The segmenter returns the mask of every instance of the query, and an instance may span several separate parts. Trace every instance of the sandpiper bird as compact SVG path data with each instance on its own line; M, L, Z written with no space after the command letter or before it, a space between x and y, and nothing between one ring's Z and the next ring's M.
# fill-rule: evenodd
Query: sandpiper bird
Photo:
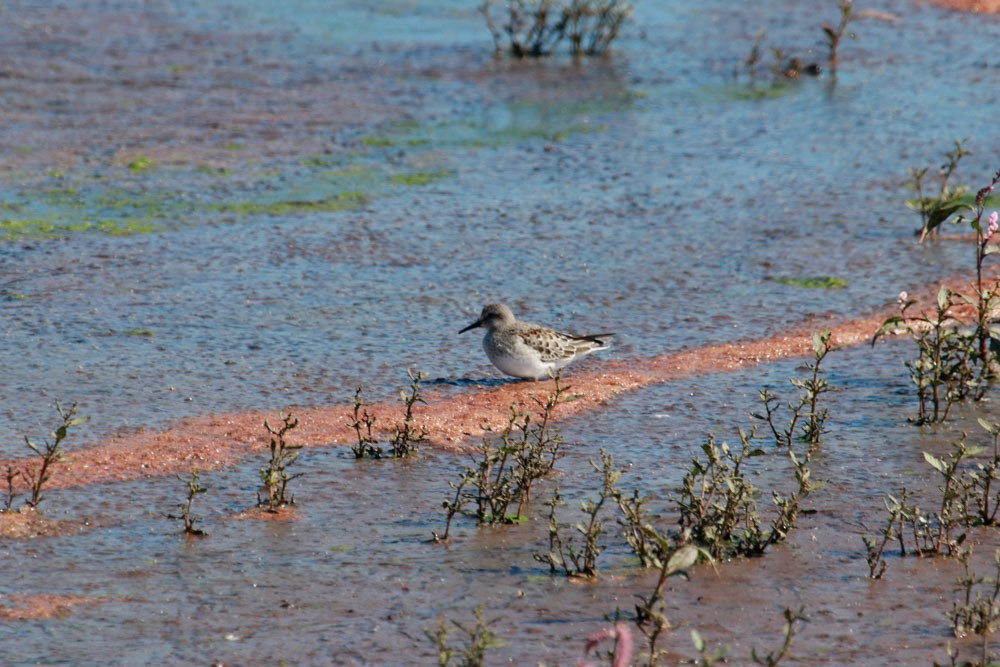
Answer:
M478 320L458 332L463 333L477 327L485 327L487 331L483 339L483 347L491 362L504 373L517 378L538 379L551 376L572 361L593 351L605 348L613 334L609 333L581 336L571 335L526 322L518 321L510 309L504 304L489 304L484 307Z

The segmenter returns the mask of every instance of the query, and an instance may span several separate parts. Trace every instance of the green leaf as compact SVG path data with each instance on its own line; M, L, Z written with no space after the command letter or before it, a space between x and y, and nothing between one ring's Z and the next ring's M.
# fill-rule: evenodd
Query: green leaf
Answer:
M994 435L1000 432L1000 424L990 422L982 418L978 418L978 422L981 427L988 432Z
M947 465L943 461L932 455L926 452L923 453L925 459L930 465L943 474L947 471Z
M686 544L675 551L670 557L667 563L666 572L668 576L689 568L696 563L699 557L699 550L692 544Z
M693 644L697 651L700 653L704 652L706 646L705 642L703 638L697 630L691 629L691 636Z
M943 310L947 308L949 304L950 298L950 292L946 285L942 285L939 291L937 298L937 302L940 309Z
M927 224L927 231L930 231L939 226L961 208L963 208L964 204L942 205L942 202L938 202L931 210Z

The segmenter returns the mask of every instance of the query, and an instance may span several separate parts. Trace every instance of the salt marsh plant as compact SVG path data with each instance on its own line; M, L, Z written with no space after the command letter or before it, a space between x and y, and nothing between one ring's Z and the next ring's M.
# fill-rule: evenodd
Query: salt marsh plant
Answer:
M496 53L506 51L518 58L549 56L563 39L569 40L571 54L594 56L604 54L616 38L622 25L632 12L632 4L621 0L503 0L484 0L480 8L492 37Z
M981 368L977 373L976 335L974 331L964 331L952 314L960 296L942 284L932 311L928 313L919 310L913 315L910 311L916 303L904 292L899 295L899 314L887 318L872 338L872 346L882 337L900 332L906 333L917 346L918 358L905 362L917 393L918 411L915 422L920 425L946 421L954 404L972 395L980 399L987 386L979 381L985 370Z
M395 425L393 434L389 442L393 458L405 458L415 453L420 445L426 442L428 431L422 426L417 426L414 419L414 404L426 402L420 392L420 384L426 377L425 373L408 370L407 374L411 381L409 391L403 389L400 393L401 400L404 406L404 413L403 420Z
M838 4L838 8L840 12L840 21L836 27L830 24L823 24L822 29L824 35L826 39L829 53L828 60L828 65L831 71L835 74L839 63L839 57L838 52L839 46L844 36L854 38L857 36L852 32L848 32L848 27L853 18L853 4L852 0L839 0Z
M12 507L17 495L15 486L17 478L21 476L21 472L9 464L6 468L5 476L6 490L3 509L1 511L8 512L12 510Z
M561 435L552 432L550 422L557 406L566 399L566 390L555 377L553 390L543 399L531 396L538 409L537 417L512 405L506 425L496 433L489 429L472 456L472 464L464 470L459 481L448 483L454 491L453 499L444 501L443 505L446 511L446 527L443 534L434 533L435 541L447 541L453 520L458 515L474 516L478 525L511 524L521 522L535 482L550 475L559 456L562 439Z
M466 637L465 647L452 645L449 640L453 630L443 616L439 616L437 626L432 630L425 630L425 636L437 646L439 667L449 667L454 664L460 667L482 667L485 663L486 652L490 649L502 646L504 644L490 627L490 622L485 619L483 606L479 605L474 612L476 621L475 625L470 627L453 620L450 623Z
M920 243L936 234L940 225L950 218L961 209L970 188L964 185L952 186L951 182L959 163L964 156L972 153L963 146L964 140L956 140L954 149L945 154L946 162L938 169L939 191L933 196L925 191L925 179L930 167L908 168L909 179L907 186L914 191L916 196L905 201L907 207L919 213L921 220L921 227L918 231Z
M350 447L356 459L367 458L380 459L383 455L383 450L378 444L378 438L373 435L373 426L377 418L367 410L368 405L362 398L363 386L359 386L356 390L354 398L353 411L350 426L356 431L357 444Z
M763 554L767 548L784 540L797 521L802 500L812 489L809 466L810 456L808 452L798 455L790 448L787 453L796 478L796 488L786 495L772 490L772 500L777 511L769 520L762 518L758 505L760 491L750 480L745 467L751 458L765 455L764 450L754 445L754 432L737 429L740 444L734 448L724 442L720 444L711 435L701 448L704 459L694 458L684 477L681 490L674 499L680 511L679 524L682 532L704 548L715 559L737 556L757 556Z
M985 220L985 202L1000 181L1000 171L996 171L990 184L978 191L972 204L958 203L950 205L937 225L953 213L956 224L969 223L975 235L975 278L971 293L956 292L943 285L938 293L936 308L931 312L911 315L907 312L916 303L903 291L899 297L900 314L888 317L873 337L873 344L881 337L891 333L902 332L908 334L918 347L918 359L907 364L917 390L919 406L918 423L932 423L945 420L953 403L966 398L982 400L998 372L993 340L1000 335L994 333L992 320L1000 302L1000 281L984 277L984 265L987 257L998 252L998 247L988 243L1000 228L1000 217L996 210ZM962 310L971 306L973 317L958 317Z
M980 420L980 425L992 436L992 448L967 444L965 436L953 444L951 453L940 457L924 452L924 459L940 476L940 498L933 512L924 511L912 501L912 494L905 489L894 496L889 494L884 502L888 514L882 527L875 537L864 536L870 578L880 578L886 570L884 555L889 543L898 543L900 556L905 556L910 551L919 557L941 555L963 558L965 551L962 546L966 538L965 529L976 526L997 526L997 513L1000 502L1000 424ZM975 458L987 453L985 460Z
M269 512L276 512L278 508L294 503L294 499L289 495L286 499L287 487L289 482L303 475L303 473L290 474L287 469L296 462L302 446L289 444L286 439L288 433L300 424L290 413L281 417L283 423L275 429L265 420L264 425L270 436L270 457L266 467L260 469L261 489L267 497L262 497L258 490L258 506L263 507Z
M26 445L37 455L38 461L35 465L28 465L22 473L31 486L30 497L25 502L31 509L37 509L43 498L43 488L50 478L50 469L53 464L63 458L62 443L67 436L70 428L86 422L89 418L76 416L77 404L73 403L66 409L58 401L54 404L61 420L60 425L50 434L50 440L46 440L41 443L37 443L25 436ZM8 484L11 489L11 472L8 468ZM13 499L8 494L8 508Z
M786 424L779 423L776 418L780 400L766 389L761 391L760 395L765 411L763 415L755 414L756 418L766 421L778 446L791 448L797 440L804 442L811 450L818 446L828 417L828 409L820 407L819 402L822 395L833 390L823 376L822 363L833 348L831 341L831 332L827 329L813 334L812 341L814 361L806 366L811 373L807 379L793 379L789 382L801 391L797 403L788 402L787 407L792 413Z
M535 559L548 565L552 574L562 571L567 577L595 577L597 573L597 559L604 547L601 543L601 537L605 532L603 518L601 512L608 500L613 499L616 492L615 486L620 478L621 472L615 469L612 456L602 448L600 454L601 459L600 463L591 460L591 465L602 474L603 482L596 500L587 499L582 502L582 509L585 519L574 526L574 530L582 537L582 545L577 546L572 537L564 537L563 530L564 526L558 522L556 509L563 504L558 488L554 489L549 505L549 547L547 552L533 555Z
M197 537L208 536L207 532L194 525L201 520L193 514L192 509L194 501L197 496L207 492L207 488L201 485L199 470L191 471L188 479L179 474L176 478L187 485L187 497L185 501L177 505L180 510L180 515L166 515L171 519L184 521L184 534Z
M968 551L961 560L964 567L964 574L958 581L962 599L954 602L948 615L951 622L954 635L960 639L972 634L980 639L981 654L979 662L966 664L986 665L996 665L995 659L990 653L989 639L1000 627L1000 550L996 550L994 557L994 573L992 577L979 575L970 571L969 561L971 556ZM952 658L954 665L957 653Z

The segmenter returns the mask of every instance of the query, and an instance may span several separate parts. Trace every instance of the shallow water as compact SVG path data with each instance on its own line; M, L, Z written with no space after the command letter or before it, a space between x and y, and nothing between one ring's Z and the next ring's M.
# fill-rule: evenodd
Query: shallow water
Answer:
M612 356L629 358L778 333L803 322L862 315L892 303L900 289L915 290L970 266L974 251L963 243L915 244L916 215L902 205L907 166L937 165L956 138L971 137L959 176L976 190L996 170L996 20L893 1L877 6L899 20L858 20L837 77L793 82L772 99L747 99L748 87L730 77L760 29L788 50L820 49L820 22L834 20L832 3L640 3L611 58L579 63L560 57L536 64L494 59L480 16L464 3L260 2L132 9L108 3L47 13L43 4L8 2L0 58L13 84L2 92L14 128L0 144L6 166L0 186L0 291L3 321L0 458L24 454L22 435L41 436L53 425L52 400L77 401L91 421L70 438L69 448L133 427L163 428L188 415L346 403L361 382L374 398L393 398L409 367L424 370L447 393L471 392L469 381L495 378L475 334L457 335L487 301L505 300L524 318L584 333L614 329L619 335ZM427 543L462 458L429 450L414 462L357 463L338 449L303 453L297 522L226 519L253 503L258 463L207 474L202 507L211 537L190 544L162 516L180 501L183 486L171 477L50 493L46 514L95 523L84 535L0 544L10 569L0 593L44 592L111 598L110 602L73 608L72 618L0 624L5 653L16 665L50 661L188 664L194 661L391 664L404 654L428 663L433 649L422 633L442 614L463 621L482 602L507 643L496 655L514 664L572 662L605 615L650 588L650 575L634 571L622 544L611 546L596 585L549 580L531 556L546 540L545 520L493 531L464 525L450 547ZM932 488L922 450L942 451L961 428L976 430L974 410L942 433L924 433L904 421L914 410L902 364L909 349L893 344L840 352L831 357L831 427L816 474L827 481L788 545L761 559L696 570L691 583L672 583L671 614L746 659L750 646L778 645L783 605L805 605L814 618L795 645L801 663L876 664L943 658L955 564L893 561L886 581L868 583L858 523L877 520L880 497L903 484ZM705 432L732 433L765 385L780 386L799 372L791 360L732 374L693 378L635 392L560 426L571 444L559 483L574 501L597 488L587 462L603 446L632 471L625 479L663 496L675 485ZM825 276L845 279L843 289L804 289L778 279ZM691 655L686 628L670 637L670 648ZM761 479L780 478L781 465L769 458ZM983 534L983 559L997 539Z

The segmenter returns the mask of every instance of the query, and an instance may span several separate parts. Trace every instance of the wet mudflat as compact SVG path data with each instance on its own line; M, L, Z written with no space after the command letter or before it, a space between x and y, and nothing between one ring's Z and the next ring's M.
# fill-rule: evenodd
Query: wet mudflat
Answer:
M72 527L37 539L3 539L0 640L10 663L210 664L434 664L434 647L423 635L441 615L467 623L481 603L505 645L490 653L494 662L573 664L589 634L654 585L610 528L597 582L554 580L532 556L548 545L543 505L524 525L482 530L462 521L448 546L429 542L445 521L441 505L468 459L454 450L478 439L451 432L410 461L355 461L343 444L343 429L313 427L292 492L299 503L287 521L235 518L254 504L265 433L247 426L288 408L312 415L344 408L361 382L375 401L393 402L408 367L428 372L433 403L455 411L498 388L475 334L457 335L487 301L506 300L523 317L575 331L618 331L614 352L570 369L583 393L604 368L652 374L661 355L855 320L891 307L899 290L918 291L970 268L972 249L959 242L915 244L916 216L902 205L906 167L936 164L955 138L971 137L961 174L975 188L996 169L994 19L905 2L880 3L881 17L857 22L837 78L806 79L759 96L730 75L764 27L770 41L821 56L819 23L834 20L835 8L771 2L749 9L722 3L640 6L610 59L529 63L494 59L482 20L467 3L380 3L364 9L305 2L199 3L197 7L4 3L0 63L5 124L0 202L0 292L3 320L0 460L24 456L23 435L42 436L53 426L52 400L76 401L91 420L68 440L68 449L153 442L145 454L100 461L139 472L51 490L42 514ZM895 343L847 348L830 356L829 434L812 467L821 481L790 540L762 558L695 568L689 582L671 581L668 614L678 627L664 642L678 659L694 656L689 629L730 648L733 664L780 643L782 608L804 606L812 620L795 642L797 664L925 664L945 658L957 563L893 558L883 581L869 582L861 538L882 521L881 498L904 485L930 498L937 483L921 452L943 453L962 430L977 433L976 418L999 419L991 403L968 408L946 427L919 429L905 420L916 411L903 364L913 350ZM709 431L731 441L765 386L784 391L803 360L776 354L777 360L647 382L589 403L558 424L569 445L557 467L568 519L601 482L588 463L604 447L626 471L622 484L662 498L664 528L673 521L667 500ZM212 415L249 415L227 432L239 455L215 462L203 448L206 493L195 507L211 536L191 542L170 519L185 490L156 457L157 444L178 453L214 428ZM787 482L784 457L775 451L758 462L761 484ZM1000 541L985 529L971 536L981 570Z

